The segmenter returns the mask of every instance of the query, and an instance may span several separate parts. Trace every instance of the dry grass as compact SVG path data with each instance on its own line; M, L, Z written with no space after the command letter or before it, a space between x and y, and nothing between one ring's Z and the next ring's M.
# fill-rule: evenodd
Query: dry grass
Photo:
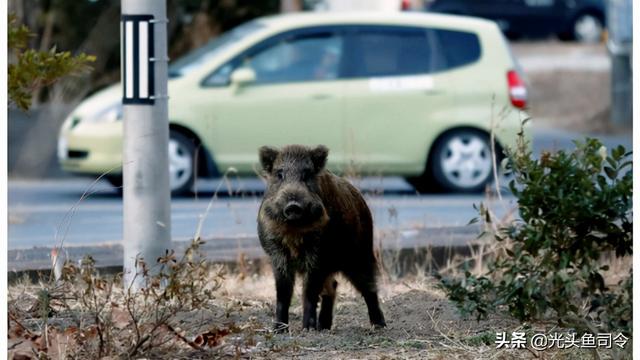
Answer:
M170 326L161 328L155 335L160 340L134 357L185 359L210 358L214 357L249 358L295 357L324 359L343 358L385 359L394 358L423 359L442 359L446 358L479 359L539 358L580 359L587 357L616 358L614 351L596 353L584 350L551 350L540 353L522 349L495 349L495 332L524 331L521 325L497 313L482 321L461 318L431 277L413 276L381 284L382 306L388 320L388 328L374 331L369 325L364 302L352 287L341 278L333 330L320 332L301 330L301 285L297 285L291 310L291 328L289 334L275 334L271 332L275 293L274 283L270 271L266 269L251 274L232 273L224 275L224 279L207 300L198 307L176 312L168 322ZM15 337L9 340L9 358L17 358L21 355L47 354L51 359L74 358L96 358L98 339L90 309L81 303L62 298L61 289L50 289L53 301L51 307L58 310L44 320L37 310L42 286L23 282L10 287L9 302L11 325ZM118 338L120 348L129 349L134 336L130 316L119 308L111 306L110 333ZM531 324L527 331L560 331L551 324L541 323ZM119 304L127 297L121 290L114 287L112 301ZM107 351L111 357L129 357L128 353L119 353L115 348ZM164 305L148 304L154 312L161 312ZM220 269L211 269L211 278L220 276ZM64 293L69 294L83 289L64 288ZM60 306L61 301L74 303L67 308ZM75 326L79 320L82 324L81 329Z

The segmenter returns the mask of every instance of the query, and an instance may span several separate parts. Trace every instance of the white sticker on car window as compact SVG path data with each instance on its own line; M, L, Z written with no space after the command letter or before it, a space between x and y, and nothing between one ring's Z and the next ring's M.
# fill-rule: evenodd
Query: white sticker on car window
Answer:
M369 90L375 92L405 91L418 90L430 90L434 88L434 82L432 76L400 76L396 77L385 77L371 78L369 81Z
M554 0L525 0L526 5L532 7L547 7L554 6Z

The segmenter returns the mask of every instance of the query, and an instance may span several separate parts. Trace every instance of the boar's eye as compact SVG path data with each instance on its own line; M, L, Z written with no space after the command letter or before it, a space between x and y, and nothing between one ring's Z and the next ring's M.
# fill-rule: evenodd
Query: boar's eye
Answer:
M280 180L284 180L285 176L284 171L281 169L280 169L276 171L276 177Z
M308 181L312 178L313 174L312 170L308 169L304 169L302 173L302 181Z

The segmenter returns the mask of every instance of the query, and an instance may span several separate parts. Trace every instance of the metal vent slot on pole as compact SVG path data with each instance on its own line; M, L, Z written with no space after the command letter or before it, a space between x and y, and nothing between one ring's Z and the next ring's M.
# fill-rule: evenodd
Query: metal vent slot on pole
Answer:
M121 35L121 65L123 116L123 218L124 286L136 291L146 285L140 273L139 259L143 259L152 268L157 258L171 247L170 199L168 151L169 128L168 124L167 61L166 1L154 0L122 0Z

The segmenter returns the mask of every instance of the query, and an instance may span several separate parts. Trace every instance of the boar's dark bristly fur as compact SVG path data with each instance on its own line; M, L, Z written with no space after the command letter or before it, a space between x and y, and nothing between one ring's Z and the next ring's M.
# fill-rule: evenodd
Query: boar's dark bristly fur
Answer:
M325 146L310 148L299 145L290 145L280 149L262 147L259 152L263 175L267 182L267 188L258 215L258 232L261 245L270 257L275 277L277 297L276 310L276 330L287 329L290 303L297 273L304 277L303 296L303 328L331 329L337 284L334 275L341 272L363 296L367 306L370 320L375 327L385 327L385 320L379 305L376 282L377 265L373 249L373 227L371 213L360 192L347 181L325 170L328 150ZM321 298L320 315L317 317L317 305Z

